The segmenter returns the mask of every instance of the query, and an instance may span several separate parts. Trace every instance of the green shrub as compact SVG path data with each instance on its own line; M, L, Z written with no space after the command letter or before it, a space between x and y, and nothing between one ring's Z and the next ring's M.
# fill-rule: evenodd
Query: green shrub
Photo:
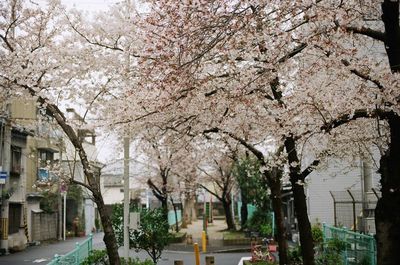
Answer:
M79 264L84 265L108 265L110 264L108 258L106 250L92 250L87 258L86 258ZM139 260L139 258L133 258L135 259L129 258L127 262L124 258L121 258L121 265L154 265L154 264L151 260L147 259L143 261Z
M109 264L106 250L92 250L89 254L89 256L82 261L81 264L82 265L107 265Z
M319 244L320 243L323 241L323 232L321 228L320 224L317 224L313 225L311 229L312 233L312 237L314 242Z
M341 255L338 253L332 250L325 250L322 255L318 256L316 259L316 264L319 265L343 265L343 261Z
M317 257L316 262L317 265L342 265L343 263L342 253L346 248L349 245L346 242L336 237L335 237L331 239L330 239L327 244L324 248L322 254Z
M126 262L124 258L121 258L121 265L154 265L154 264L151 260L147 259L143 261L142 261L138 258L137 257L133 259L131 258L129 258Z
M257 209L254 213L252 217L248 220L247 225L248 228L252 231L258 231L263 236L270 236L272 233L272 221L271 214L268 212Z
M265 224L261 224L260 229L259 231L261 236L271 236L272 234L272 228L271 224L267 223L263 223Z
M348 245L346 242L336 237L334 237L328 241L328 247L326 247L330 250L332 250L338 253L340 253L344 251Z
M297 247L290 249L288 253L288 256L290 264L295 265L301 265L303 264L302 261L301 247L299 246L297 246Z

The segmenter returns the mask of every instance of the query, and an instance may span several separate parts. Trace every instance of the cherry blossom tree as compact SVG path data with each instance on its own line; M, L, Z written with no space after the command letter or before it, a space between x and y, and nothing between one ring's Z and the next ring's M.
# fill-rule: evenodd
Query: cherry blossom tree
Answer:
M79 128L75 127L74 122L67 119L62 109L61 102L72 100L76 104L80 104L88 109L94 108L99 103L95 100L108 93L104 87L108 80L98 77L102 74L100 70L95 73L99 69L91 57L97 52L91 47L78 42L77 35L68 31L68 26L65 22L64 10L58 1L48 1L45 6L39 6L32 2L12 0L0 3L1 24L0 29L1 46L0 51L1 56L0 63L1 67L0 78L1 94L4 100L8 100L14 97L25 97L37 100L38 106L55 120L71 142L79 156L87 182L81 182L74 179L68 180L86 188L91 192L100 214L105 234L104 239L109 257L112 264L120 264L117 244L109 216L106 210L100 190L100 186L96 179L81 140L77 132Z
M181 121L177 126L187 133L192 134L206 128L220 127L219 131L232 131L249 132L242 127L250 125L243 121L252 117L251 124L259 126L249 138L256 141L255 131L270 135L285 147L296 201L297 216L302 229L301 236L305 264L313 264L313 246L311 241L309 221L307 217L303 184L305 178L319 162L319 157L307 165L303 165L299 153L302 145L314 138L333 143L332 135L320 136L321 132L331 131L332 124L337 125L331 117L342 117L351 120L372 115L369 111L350 112L360 106L364 109L376 109L377 98L388 98L389 90L378 96L366 90L366 86L377 80L359 70L349 66L364 66L369 64L362 51L369 43L350 34L361 32L381 38L375 31L362 28L367 16L373 16L377 9L373 2L309 1L294 2L286 1L236 2L216 1L210 2L194 1L177 4L170 1L157 2L149 1L152 13L145 18L147 43L144 53L147 65L142 70L144 88L158 92L153 94L161 103L147 113L157 112L156 108L176 114L175 119ZM349 134L360 128L369 129L376 137L376 129L361 122L340 131ZM329 144L322 144L316 156L334 152L325 149ZM367 142L371 137L367 136L369 130L364 130ZM191 125L183 128L182 124L189 121ZM378 134L378 142L386 137ZM189 110L183 116L182 109ZM238 139L243 139L245 135L239 135ZM147 60L152 55L152 62Z

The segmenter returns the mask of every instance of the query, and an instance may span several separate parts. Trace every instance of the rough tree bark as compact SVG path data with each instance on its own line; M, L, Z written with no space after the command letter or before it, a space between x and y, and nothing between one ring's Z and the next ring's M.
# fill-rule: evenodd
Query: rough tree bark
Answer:
M151 179L148 179L147 183L149 187L152 191L154 195L161 203L162 208L165 215L168 215L168 195L167 184L169 169L160 169L160 175L162 182L161 190L153 183Z
M282 265L288 264L288 256L287 254L288 250L287 237L287 233L286 228L284 224L284 216L282 203L281 192L281 179L282 171L278 168L274 167L270 172L265 171L263 174L267 179L271 192L270 198L272 202L272 208L274 212L275 216L275 222L277 230L277 238L279 250L279 264Z
M241 191L241 195L242 203L240 211L241 215L241 228L243 229L247 221L248 217L248 213L247 206L248 202L247 197L245 193L246 192Z
M47 111L54 117L75 148L78 152L83 168L84 174L88 182L88 185L75 181L74 182L85 187L92 192L94 200L98 208L104 231L104 240L111 265L120 265L120 258L118 252L118 246L109 214L106 209L100 189L100 185L93 174L87 155L83 147L81 140L71 126L67 122L65 117L61 111L56 105L49 103L43 98L39 97L38 99L41 104L46 107ZM35 97L35 90L29 89L30 93Z
M235 223L234 223L232 211L231 206L232 202L230 198L229 199L225 199L221 201L223 205L224 211L228 229L229 230L235 231L236 229ZM229 197L230 197L229 193L228 196Z
M170 196L170 200L173 207L174 214L176 222L175 223L175 228L176 232L179 232L179 225L177 212L177 208L173 200L172 196Z
M300 239L303 261L304 265L315 265L314 254L314 245L312 237L311 226L308 216L307 211L307 207L306 198L304 190L304 180L305 176L301 173L300 162L297 153L296 148L296 144L295 140L292 135L285 138L285 148L288 155L289 169L290 182L291 182L294 199L294 205L296 216L298 223L299 227Z
M377 244L377 260L379 265L391 265L400 264L400 203L400 118L397 113L391 112L387 119L390 129L390 142L389 147L385 154L381 157L380 165L381 181L381 188L382 196L378 201L375 211L376 234ZM385 27L385 47L389 61L390 66L393 73L400 73L400 37L399 14L399 1L389 0L385 0L382 6L382 17Z
M376 233L377 247L378 253L377 260L379 265L391 265L400 264L400 257L399 253L400 249L400 185L400 118L394 113L388 120L390 127L390 141L391 141L389 150L380 159L381 187L382 196L378 201L375 211Z
M203 188L208 192L214 196L222 203L224 209L226 224L227 222L227 229L230 230L235 231L236 227L234 222L233 217L231 210L231 204L232 202L230 197L230 192L227 192L228 187L226 185L224 186L222 191L222 195L218 195L218 194L212 191L203 185L199 185Z

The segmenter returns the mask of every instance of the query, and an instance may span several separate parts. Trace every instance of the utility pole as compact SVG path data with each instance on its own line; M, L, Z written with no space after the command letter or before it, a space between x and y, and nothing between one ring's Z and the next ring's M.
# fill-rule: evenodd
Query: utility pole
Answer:
M3 137L3 147L2 152L3 150L2 159L2 173L6 174L5 183L1 186L3 186L2 191L2 197L0 225L1 234L0 237L0 242L1 250L6 254L8 254L8 238L9 204L9 200L8 196L9 192L9 186L11 159L11 123L9 117L9 106L7 103L6 108L6 117L5 122L3 128L4 132Z
M129 254L129 199L130 201L129 194L129 158L130 160L129 151L129 137L124 137L124 254L125 260L128 260Z
M3 185L2 194L6 193L7 198L1 198L2 200L0 217L0 228L1 232L0 239L0 250L3 250L8 255L8 233L9 211L9 187L11 160L11 134L10 107L10 103L6 101L5 106L6 117L4 126L3 143L2 167L2 171L6 174L5 184ZM11 21L16 21L16 15L17 1L13 0L10 5L11 17L10 15ZM13 41L15 38L15 26L10 27L10 35ZM4 108L4 105L0 107Z
M129 255L129 220L130 212L129 214L130 195L129 190L130 192L129 177L129 167L130 159L129 148L130 150L129 125L125 130L125 136L123 141L124 149L124 249L123 254L124 252L125 261L128 261ZM126 62L125 69L126 79L128 79L130 70L130 47L127 47L126 54L125 53L126 58ZM132 9L135 9L135 4L131 5L131 0L126 0L127 14L126 18L130 24L130 17Z

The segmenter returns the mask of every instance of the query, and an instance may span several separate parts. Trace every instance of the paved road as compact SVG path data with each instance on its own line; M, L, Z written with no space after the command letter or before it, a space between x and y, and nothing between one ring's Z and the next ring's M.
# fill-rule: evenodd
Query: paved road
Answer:
M11 265L38 264L43 265L48 263L53 258L55 253L60 254L64 254L70 251L74 248L76 242L83 241L84 238L80 239L75 238L53 244L50 244L30 247L21 252L10 254L6 256L0 256L0 264ZM165 251L158 265L173 265L174 260L182 259L185 265L190 265L195 264L193 253L188 252L170 251ZM201 254L201 264L205 264L205 255L213 255L215 258L215 265L237 265L242 256L249 256L249 253L220 253L216 254ZM93 243L93 247L99 249L105 249L102 239L103 233L94 234ZM139 257L141 260L149 257L146 252L140 252L138 253L133 250L129 252L131 257ZM120 254L122 254L122 249L120 249Z

